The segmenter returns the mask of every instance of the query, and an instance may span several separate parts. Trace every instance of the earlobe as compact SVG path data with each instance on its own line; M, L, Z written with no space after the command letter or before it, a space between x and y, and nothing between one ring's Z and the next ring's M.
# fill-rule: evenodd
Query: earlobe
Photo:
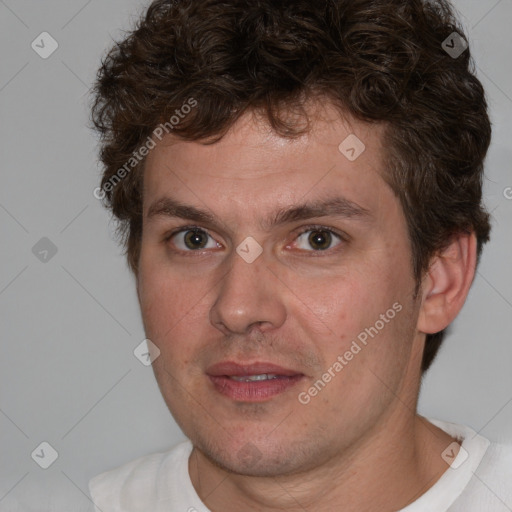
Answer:
M450 245L433 257L429 270L422 283L422 303L418 319L418 331L428 334L439 332L448 326L455 318L462 308L466 299L476 271L476 259L477 245L475 233L460 233L454 237Z

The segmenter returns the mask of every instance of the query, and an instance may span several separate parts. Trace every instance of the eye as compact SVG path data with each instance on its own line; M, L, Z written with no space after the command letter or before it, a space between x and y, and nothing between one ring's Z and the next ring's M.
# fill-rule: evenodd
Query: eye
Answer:
M311 250L308 248L313 248L314 251L324 251L332 248L340 244L343 240L343 238L329 229L321 227L316 227L314 228L310 228L300 234L297 238L296 246L300 249L305 250Z
M217 242L204 230L197 228L184 228L172 234L168 239L175 245L177 249L184 251L193 251L216 248L221 247L221 245Z

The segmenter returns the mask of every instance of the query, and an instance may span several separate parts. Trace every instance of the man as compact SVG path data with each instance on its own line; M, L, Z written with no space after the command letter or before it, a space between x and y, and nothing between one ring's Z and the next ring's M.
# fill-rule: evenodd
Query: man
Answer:
M94 194L104 199L120 222L137 291L155 375L168 408L190 441L163 453L143 457L95 477L89 485L93 501L101 511L395 511L511 511L512 450L491 443L467 427L423 418L416 413L421 377L433 361L445 331L463 307L482 247L489 237L489 217L480 201L483 163L491 136L482 86L469 70L469 49L447 3L395 0L269 1L156 0L134 31L108 54L98 74L92 120L102 136L103 181Z

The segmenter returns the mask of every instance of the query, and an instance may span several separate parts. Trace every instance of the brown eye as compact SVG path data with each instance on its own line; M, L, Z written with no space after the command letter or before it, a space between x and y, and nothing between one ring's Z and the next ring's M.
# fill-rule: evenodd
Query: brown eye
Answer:
M190 249L194 250L195 249L201 249L205 247L207 243L208 239L208 235L201 231L196 230L192 231L188 231L185 233L184 240L185 245Z
M169 239L169 240L177 249L188 252L216 248L221 246L205 231L197 228L192 229L188 228L189 229L183 229L173 234Z
M340 244L343 239L339 235L328 229L314 228L316 229L309 229L305 231L297 237L297 248L311 252L312 250L317 252L320 251L324 251L332 248Z
M326 231L312 231L308 237L308 241L313 248L320 250L324 250L328 249L331 244L332 240L332 236L330 232Z

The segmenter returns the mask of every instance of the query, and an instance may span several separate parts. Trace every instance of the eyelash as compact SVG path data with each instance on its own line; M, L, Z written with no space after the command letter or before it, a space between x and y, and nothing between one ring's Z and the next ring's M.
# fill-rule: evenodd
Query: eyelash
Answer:
M338 249L343 243L347 243L350 239L349 235L329 227L320 225L310 225L302 228L300 232L295 236L295 240L308 231L323 231L328 232L336 236L340 239L340 243L334 247L326 250L319 250L305 251L303 252L320 253L328 253L330 254ZM176 229L169 233L164 238L164 242L168 243L172 237L179 233L194 230L202 232L214 239L208 232L208 231L201 227L196 225L187 225ZM183 251L179 249L171 249L175 252L180 254L187 253L194 253L203 254L205 251L197 250Z

